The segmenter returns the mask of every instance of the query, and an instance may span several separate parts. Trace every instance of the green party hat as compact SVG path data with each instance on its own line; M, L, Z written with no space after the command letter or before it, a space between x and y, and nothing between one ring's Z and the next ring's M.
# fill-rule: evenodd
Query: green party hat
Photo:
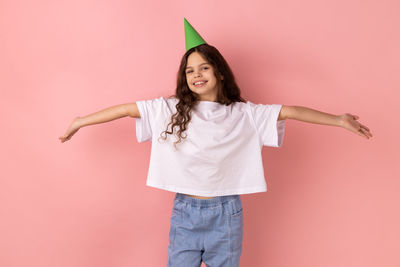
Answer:
M192 48L202 44L206 44L205 40L200 36L198 32L194 29L188 21L187 21L185 17L184 20L185 40L186 50L187 51Z

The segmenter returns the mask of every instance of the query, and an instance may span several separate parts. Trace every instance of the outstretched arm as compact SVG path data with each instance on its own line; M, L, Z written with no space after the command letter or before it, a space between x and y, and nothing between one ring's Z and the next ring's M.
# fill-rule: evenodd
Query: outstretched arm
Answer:
M359 117L357 115L353 115L349 113L346 113L342 115L334 115L322 112L309 108L301 106L282 106L281 112L278 119L292 119L311 123L342 127L368 139L372 136L368 127L358 122Z
M136 118L140 118L140 114L136 102L131 103L118 105L116 105L96 112L83 117L76 117L68 128L65 134L59 137L60 141L64 142L68 140L81 128L90 125L108 122L117 119L128 116Z

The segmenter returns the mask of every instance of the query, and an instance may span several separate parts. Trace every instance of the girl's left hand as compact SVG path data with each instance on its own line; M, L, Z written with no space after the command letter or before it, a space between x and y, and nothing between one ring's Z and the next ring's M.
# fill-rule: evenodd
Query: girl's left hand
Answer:
M342 127L368 139L373 136L370 132L369 128L363 125L357 121L359 118L357 115L353 115L348 113L345 114L340 116L341 118L341 127Z

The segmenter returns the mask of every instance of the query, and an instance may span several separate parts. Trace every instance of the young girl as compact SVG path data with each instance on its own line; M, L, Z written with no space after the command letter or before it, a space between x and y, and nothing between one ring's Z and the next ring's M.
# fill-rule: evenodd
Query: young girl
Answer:
M63 136L58 138L63 142L69 140L81 127L101 123L128 116L136 119L137 142L152 141L152 148L146 185L170 191L176 192L170 224L168 255L168 266L179 267L200 266L202 262L211 267L224 266L238 266L242 249L243 225L243 213L240 195L267 191L261 156L261 146L281 147L284 135L285 119L292 119L308 122L342 127L368 139L372 136L368 128L357 121L358 116L347 113L343 115L332 115L305 107L293 106L255 104L242 98L233 74L226 61L216 48L207 44L185 19L186 41L186 52L182 58L177 77L176 94L168 98L163 97L126 104L117 105L83 117L76 117ZM193 34L195 38L190 39L189 34ZM176 140L171 140L174 135Z

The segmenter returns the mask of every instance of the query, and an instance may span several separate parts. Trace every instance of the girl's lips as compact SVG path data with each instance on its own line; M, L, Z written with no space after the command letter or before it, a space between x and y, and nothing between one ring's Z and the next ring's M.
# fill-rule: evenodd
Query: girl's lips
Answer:
M207 82L206 80L204 83L196 85L197 84L192 84L196 87L200 87L204 86Z

